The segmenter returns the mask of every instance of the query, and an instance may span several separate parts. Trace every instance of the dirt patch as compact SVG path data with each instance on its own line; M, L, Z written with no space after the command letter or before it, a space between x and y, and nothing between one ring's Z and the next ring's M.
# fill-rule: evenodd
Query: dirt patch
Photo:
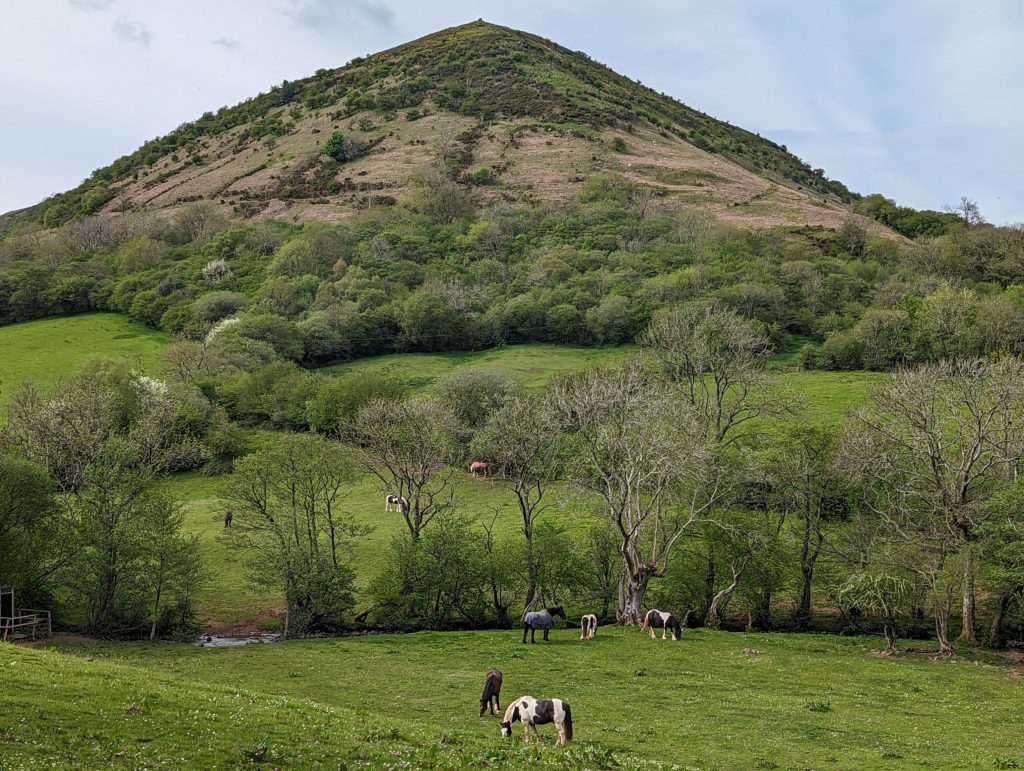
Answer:
M253 619L237 622L224 622L212 620L207 622L202 634L212 636L235 637L254 635L259 634L261 626L276 620L283 620L286 609L282 606L276 606L265 609Z

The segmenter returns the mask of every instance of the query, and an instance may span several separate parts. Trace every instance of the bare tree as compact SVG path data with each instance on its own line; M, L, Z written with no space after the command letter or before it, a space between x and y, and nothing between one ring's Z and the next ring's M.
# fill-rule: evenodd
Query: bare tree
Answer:
M625 574L617 614L624 623L639 624L642 619L642 607L650 579L664 576L673 551L682 536L717 501L717 478L710 474L711 464L705 434L692 408L676 389L634 363L619 371L595 370L566 380L552 388L552 400L563 425L573 434L578 447L578 483L601 497L607 517L618 532Z
M961 196L960 201L954 206L947 206L946 210L957 215L964 220L965 224L969 227L981 224L985 222L977 202L967 196Z
M666 309L657 314L639 342L650 352L670 380L682 384L684 394L695 410L699 420L706 428L711 443L715 445L731 444L737 440L740 428L760 415L777 410L783 406L769 389L764 364L770 352L769 341L755 323L741 317L723 305L712 303L693 303Z
M474 447L479 456L492 463L499 472L501 483L514 494L519 509L526 546L528 582L525 604L528 609L536 599L538 584L537 567L533 548L535 521L547 507L542 501L549 487L556 479L565 456L565 445L558 420L550 404L540 397L524 395L510 398L491 416L475 438Z
M446 465L455 452L458 420L450 408L437 400L413 397L402 400L392 399L378 399L364 406L357 414L351 425L343 429L342 434L360 449L365 467L382 482L384 494L399 495L406 502L400 508L413 542L418 542L423 529L436 517L451 508L454 494L453 469Z
M1016 479L1024 452L1024 394L1020 387L1024 366L1018 359L1007 358L996 361L969 361L949 362L896 373L875 393L872 405L855 413L842 454L865 485L865 503L880 516L892 540L903 543L909 567L924 580L930 591L936 614L936 630L942 651L949 652L947 598L955 574L962 574L963 627L959 640L976 644L975 561L979 532L991 509L982 505L986 498L1010 480Z

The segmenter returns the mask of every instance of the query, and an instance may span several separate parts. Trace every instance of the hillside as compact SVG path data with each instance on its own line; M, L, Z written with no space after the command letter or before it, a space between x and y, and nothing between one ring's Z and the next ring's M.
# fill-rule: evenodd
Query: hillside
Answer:
M771 141L711 117L618 74L586 56L536 36L480 21L440 32L299 81L287 82L237 106L208 113L97 171L79 187L0 221L57 226L81 214L173 209L202 198L214 201L236 216L338 221L366 207L390 206L410 198L416 171L439 160L457 168L464 181L486 182L479 189L481 199L512 204L570 200L588 176L605 171L621 172L675 206L709 210L722 220L760 226L787 224L837 226L844 219L851 192ZM331 158L321 152L334 131L344 134L349 151Z

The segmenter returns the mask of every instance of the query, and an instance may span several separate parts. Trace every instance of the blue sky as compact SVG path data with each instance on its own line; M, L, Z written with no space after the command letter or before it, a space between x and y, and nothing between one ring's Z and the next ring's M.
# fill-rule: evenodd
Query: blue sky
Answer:
M978 201L985 216L994 223L1024 222L1024 2L1013 0L732 0L725 2L679 0L470 2L466 0L207 0L0 0L0 211L23 207L77 184L92 171L203 112L240 101L285 79L296 79L443 28L478 18L544 35L712 115L784 143L807 162L862 193L881 192L905 205L939 209L966 194Z

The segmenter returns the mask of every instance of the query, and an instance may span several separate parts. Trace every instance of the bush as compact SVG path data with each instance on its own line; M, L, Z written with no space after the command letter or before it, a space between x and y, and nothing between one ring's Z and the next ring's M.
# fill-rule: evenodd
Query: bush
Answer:
M347 137L339 131L334 131L327 140L323 146L322 153L340 163L347 162L359 156L358 145L351 139Z
M193 303L192 310L193 314L197 319L205 322L212 323L233 315L248 305L249 299L244 295L235 292L219 291L205 294L200 297Z

